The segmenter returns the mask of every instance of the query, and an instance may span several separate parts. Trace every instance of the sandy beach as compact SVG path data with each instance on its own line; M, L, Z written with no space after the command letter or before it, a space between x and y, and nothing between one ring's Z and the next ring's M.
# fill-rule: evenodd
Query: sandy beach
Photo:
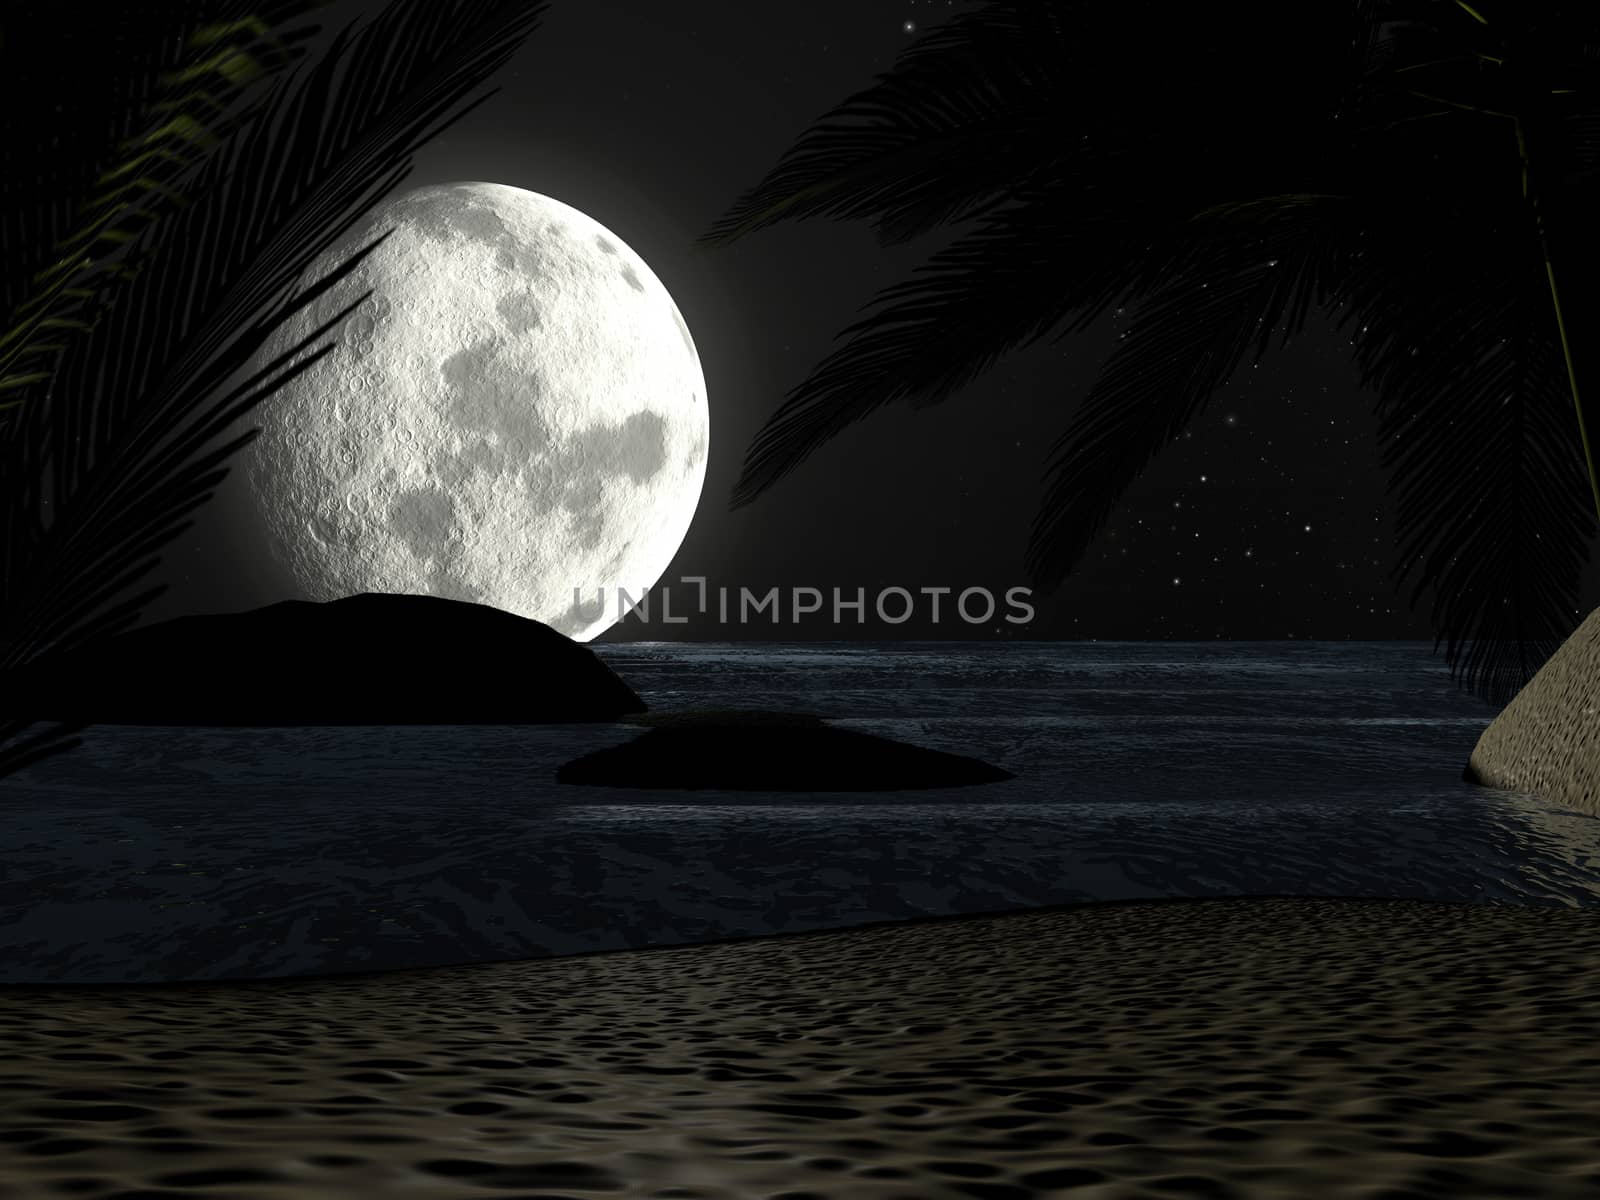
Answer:
M959 917L691 946L331 979L171 985L0 988L0 1197L176 1198L539 1198L1025 1200L1029 1197L1297 1197L1404 1200L1420 1197L1592 1197L1600 1186L1600 911L1390 901L1251 898L1096 904L987 917Z

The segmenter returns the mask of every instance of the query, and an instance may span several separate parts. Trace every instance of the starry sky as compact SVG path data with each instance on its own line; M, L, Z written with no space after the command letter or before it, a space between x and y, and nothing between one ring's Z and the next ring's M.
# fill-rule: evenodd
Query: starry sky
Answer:
M958 0L811 0L802 6L740 0L558 0L526 47L496 79L501 93L422 152L409 185L481 178L546 193L591 215L637 250L670 290L696 338L706 373L712 423L710 466L698 516L663 583L704 575L710 587L857 589L984 586L997 595L1026 583L1022 559L1048 449L1120 333L1112 314L1086 333L1013 354L945 405L918 412L889 409L852 428L752 505L730 512L726 499L752 435L881 288L901 280L954 235L941 233L901 246L880 248L864 223L815 220L777 226L715 251L691 254L691 244L817 117L886 70L916 36L977 4ZM1073 576L1051 597L1033 597L1034 619L1025 626L927 622L925 605L903 625L866 621L725 625L693 616L687 624L624 622L604 638L1005 637L1131 639L1430 639L1427 593L1413 609L1389 576L1397 544L1369 395L1360 388L1345 336L1315 317L1294 345L1242 370L1130 491ZM168 553L170 593L149 616L240 609L278 599L232 531L207 520ZM674 612L693 597L693 587L674 587Z

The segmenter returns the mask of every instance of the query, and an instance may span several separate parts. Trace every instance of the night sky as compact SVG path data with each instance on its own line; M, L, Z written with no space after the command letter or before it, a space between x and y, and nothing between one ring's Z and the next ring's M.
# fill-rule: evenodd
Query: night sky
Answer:
M1025 626L877 622L869 600L882 587L985 587L998 594L1027 582L1021 564L1047 452L1119 333L1110 317L1087 333L1013 354L943 407L887 410L853 427L751 506L730 513L728 494L752 435L882 287L900 281L958 231L883 249L864 222L803 221L757 232L725 248L691 253L691 245L825 110L873 82L920 33L977 4L907 0L809 0L804 6L729 0L557 2L521 54L496 78L501 93L423 151L407 187L472 178L543 192L588 213L632 245L668 287L695 336L706 372L712 424L710 464L699 513L665 581L704 575L712 587L866 589L868 622L733 626L624 622L605 638L1007 637L1133 639L1431 639L1426 594L1413 609L1389 578L1396 542L1369 393L1360 388L1345 337L1316 316L1293 346L1242 370L1133 488L1074 575ZM147 617L242 609L284 597L251 564L252 550L212 513L166 554L173 590Z

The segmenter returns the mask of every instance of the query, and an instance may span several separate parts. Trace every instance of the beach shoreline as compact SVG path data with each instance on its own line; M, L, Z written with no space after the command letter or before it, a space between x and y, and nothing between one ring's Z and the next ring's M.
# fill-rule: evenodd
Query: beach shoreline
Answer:
M319 978L167 984L0 987L0 1200L52 1194L328 1198L358 1195L569 1197L1004 1200L1060 1195L1104 1200L1181 1195L1249 1198L1586 1197L1600 1192L1600 987L1600 913L1587 909L1373 899L1247 897L1098 903L502 963Z

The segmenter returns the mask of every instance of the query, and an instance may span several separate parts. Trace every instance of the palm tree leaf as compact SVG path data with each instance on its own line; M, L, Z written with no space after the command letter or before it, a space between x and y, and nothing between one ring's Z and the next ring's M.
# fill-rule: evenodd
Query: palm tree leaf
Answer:
M1383 464L1391 468L1399 535L1398 582L1420 567L1410 602L1434 589L1430 620L1461 685L1499 705L1509 700L1574 628L1583 570L1596 529L1573 410L1535 231L1523 211L1511 210L1475 254L1463 255L1452 230L1433 240L1418 239L1424 221L1391 217L1387 227L1373 220L1374 261L1351 277L1340 322L1365 325L1354 345L1364 384L1378 391ZM1424 286L1431 302L1414 302Z
M195 458L208 443L262 400L332 350L331 344L312 350L359 303L357 299L308 334L290 349L254 372L184 429L175 420L160 432L164 445L150 439L153 427L147 422L113 450L81 498L87 514L74 525L53 525L36 558L27 564L35 584L28 595L34 619L22 628L28 637L11 639L0 667L15 665L35 646L64 652L93 637L112 635L137 620L137 607L124 609L121 622L90 621L93 613L154 569L158 560L146 556L190 526L179 520L210 495L209 489L224 476L211 470L254 438L254 431ZM248 335L258 344L286 317L316 299L343 278L375 247L375 241L299 296L257 320ZM178 402L177 417L193 410L209 396L216 381L202 376Z
M450 4L399 2L359 32L345 31L300 87L298 79L280 82L272 102L218 163L206 199L193 205L182 233L211 251L187 256L181 271L162 271L132 316L108 332L107 354L134 374L122 396L144 396L144 387L173 370L194 370L220 352L234 329L301 273L311 260L336 241L409 170L409 154L468 109L459 100L510 56L535 24L544 6L457 0ZM150 321L146 313L185 313L181 321Z
M24 414L23 438L52 449L52 524L27 519L12 540L25 547L33 534L34 564L94 576L95 556L68 559L47 553L45 546L85 540L90 525L107 524L94 546L111 555L116 530L150 524L151 510L164 507L169 518L190 491L134 493L124 485L156 445L180 435L180 423L206 391L244 366L265 342L273 324L251 319L274 306L318 255L345 234L407 171L411 153L467 108L462 99L510 56L531 31L545 6L482 0L416 0L394 4L368 26L345 30L330 51L305 74L278 80L267 105L205 166L193 202L161 228L163 252L103 320L83 354L73 356L58 374L55 402ZM38 597L63 590L99 594L85 582L56 581L47 589L39 572L26 563L3 581L5 624L20 654L40 650L33 632L47 617Z
M1410 603L1435 589L1430 618L1454 678L1483 698L1501 704L1519 689L1575 626L1581 572L1593 534L1592 507L1534 211L1523 198L1514 122L1496 113L1514 110L1533 163L1531 194L1539 197L1546 237L1563 269L1583 261L1581 231L1593 193L1600 76L1592 41L1600 31L1595 15L1529 3L1479 5L1484 22L1448 6L1413 1L1392 6L1407 22L1388 63L1369 80L1370 109L1356 144L1376 203L1367 230L1368 253L1349 276L1344 319L1366 326L1355 352L1369 386L1379 389L1381 426L1401 537L1396 583L1418 572ZM1585 272L1567 271L1561 297L1575 333L1600 316ZM1530 86L1578 82L1578 93L1539 97Z
M1279 57L1262 61L1254 32L1274 11L1269 1L1188 9L1129 0L1112 6L1077 0L1000 0L936 29L901 54L893 71L816 120L763 180L739 198L697 243L703 247L721 245L782 220L820 216L866 218L883 242L901 242L947 222L989 213L1045 173L1061 181L1079 156L1091 153L1103 165L1116 147L1139 145L1153 158L1152 137L1171 148L1200 137L1219 144L1258 94L1243 96L1230 80L1249 62L1258 76L1294 72L1300 84L1268 119L1288 130L1296 126L1299 102L1310 96L1313 109L1326 106L1328 96L1310 81L1348 83L1351 17L1332 9L1327 16L1338 28L1302 21ZM1115 104L1106 103L1106 79L1123 75ZM1175 108L1171 97L1191 92L1201 101ZM1152 25L1164 29L1161 42L1150 41ZM1316 30L1333 32L1320 42Z
M129 276L132 264L124 250L136 237L186 201L180 183L249 109L245 96L262 92L250 87L296 60L304 33L280 37L274 27L311 8L316 0L233 0L210 23L191 13L185 58L176 70L161 74L154 96L144 103L144 129L122 143L112 164L102 171L88 200L81 205L75 224L55 246L53 260L33 274L31 291L14 303L11 325L0 333L0 394L0 407L21 403L33 385L48 382L57 357L68 344L55 331L88 332L106 298L108 286ZM0 200L12 209L17 188L13 184ZM154 63L145 64L145 75L157 70Z
M1321 26L1282 23L1280 6L1161 6L995 5L929 40L930 55L835 108L714 226L703 243L723 242L790 216L866 217L887 240L968 216L978 228L897 289L790 396L753 442L733 499L745 504L847 425L893 400L936 404L1002 353L1059 322L1075 333L1117 296L1139 303L1134 323L1056 446L1028 560L1037 581L1058 586L1128 485L1254 347L1258 359L1275 329L1297 331L1311 304L1331 306L1379 331L1356 352L1370 383L1403 412L1386 423L1404 543L1399 577L1420 566L1419 592L1437 587L1432 620L1467 685L1495 697L1525 678L1569 627L1574 582L1592 531L1542 256L1550 250L1581 374L1600 304L1581 231L1600 192L1600 9L1517 0L1358 0L1314 10ZM990 88L988 63L971 53L991 18L996 47L1031 20L1048 52L1013 46L1037 92L1024 99ZM1265 59L1249 32L1266 20L1282 43ZM1032 153L1007 143L1013 119L1037 135ZM962 124L983 129L994 147L961 143ZM1104 37L1116 20L1142 36ZM1509 444L1497 432L1517 409ZM1532 163L1520 181L1519 143Z
M992 104L995 117L1044 124L1044 150L994 164L1005 194L973 215L973 231L939 253L908 282L879 294L880 311L844 330L847 344L831 353L789 396L752 442L731 499L736 508L753 500L840 431L884 405L904 398L919 407L940 402L1007 353L1066 321L1065 334L1083 330L1120 296L1136 295L1173 274L1194 234L1185 225L1194 212L1227 199L1260 195L1326 177L1333 132L1309 117L1331 114L1350 101L1352 60L1366 49L1349 29L1292 69L1314 82L1285 97L1255 137L1276 137L1280 126L1294 129L1294 149L1282 162L1264 162L1240 127L1253 118L1243 89L1210 80L1220 65L1224 79L1252 52L1238 33L1258 12L1250 5L1223 13L1194 11L1178 22L1187 34L1156 50L1105 31L1132 28L1152 17L1148 7L1018 4L996 5L928 40L934 53L845 108L880 120L878 129L852 133L824 124L791 152L786 163L714 228L708 241L724 241L789 214L886 215L890 227L924 202L915 180L895 174L863 184L852 172L931 137L939 151L942 125L960 127L961 110L944 116L943 97L973 87L959 47L980 39L993 20L995 45L1014 39L1050 44L1039 32L1044 19L1073 23L1074 37L1064 49L1058 32L1052 54L1067 54L1067 63L1020 99ZM1109 71L1079 69L1108 55L1127 67L1130 79L1163 84L1111 108L1087 102ZM933 176L958 189L960 160L946 160ZM884 105L892 94L913 115L898 126ZM807 199L801 191L833 180L844 190ZM1174 107L1186 81L1195 83L1197 101ZM795 202L765 211L786 196Z
M468 98L530 35L546 4L483 0L398 0L368 25L344 33L304 80L284 78L199 170L190 203L134 247L159 249L53 380L49 403L23 406L0 445L6 477L20 481L0 534L6 569L0 580L0 624L8 633L2 666L17 665L43 652L61 652L126 628L162 589L125 594L158 563L158 552L187 526L180 519L204 503L227 472L219 463L249 441L254 431L196 459L205 442L315 360L317 331L282 359L198 421L184 423L202 401L251 362L277 324L345 271L295 293L304 270L406 176L415 150L488 97ZM19 755L0 745L0 769L53 750L45 745Z
M1042 188L978 219L975 230L933 256L912 280L883 290L873 303L880 309L839 334L847 343L830 354L790 394L753 440L732 495L735 508L751 502L840 432L885 405L906 399L923 406L942 402L1010 350L1029 344L1066 320L1069 330L1082 328L1129 287L1125 264L1146 241L1148 229L1124 208L1118 196L1101 193L1088 181L1076 194L1079 207L1069 210L1055 200L1056 191Z
M734 508L750 503L839 433L885 405L904 400L919 408L940 404L1006 354L1056 330L1057 338L1084 331L1109 308L1158 291L1211 253L1197 231L1204 221L1218 244L1240 242L1238 253L1271 258L1254 225L1269 207L1291 221L1302 210L1337 202L1339 198L1312 192L1219 203L1223 181L1203 174L1199 164L1166 189L1141 193L1140 164L1120 149L1106 162L1090 154L1069 165L1064 180L1039 179L1013 204L977 219L974 231L938 253L910 280L883 290L874 302L880 310L842 331L846 344L830 354L793 390L752 441L731 498ZM1242 245L1253 238L1262 246L1259 252ZM1248 223L1244 234L1225 232Z
M1006 0L975 14L964 14L903 50L892 72L819 117L761 182L741 196L698 242L703 246L720 245L784 219L820 216L866 217L885 242L903 241L938 224L984 212L1038 166L1042 133L1062 119L1058 111L1073 91L1068 87L1076 53L1064 30L1091 17L1095 7L1085 3L1053 5Z
M1178 437L1253 347L1258 362L1277 331L1282 346L1301 330L1312 306L1326 303L1353 247L1357 205L1347 197L1290 194L1207 206L1192 219L1184 252L1147 271L1131 321L1065 432L1053 444L1047 464L1045 494L1033 528L1026 560L1031 579L1046 594L1059 586L1100 531L1124 493L1161 449Z

